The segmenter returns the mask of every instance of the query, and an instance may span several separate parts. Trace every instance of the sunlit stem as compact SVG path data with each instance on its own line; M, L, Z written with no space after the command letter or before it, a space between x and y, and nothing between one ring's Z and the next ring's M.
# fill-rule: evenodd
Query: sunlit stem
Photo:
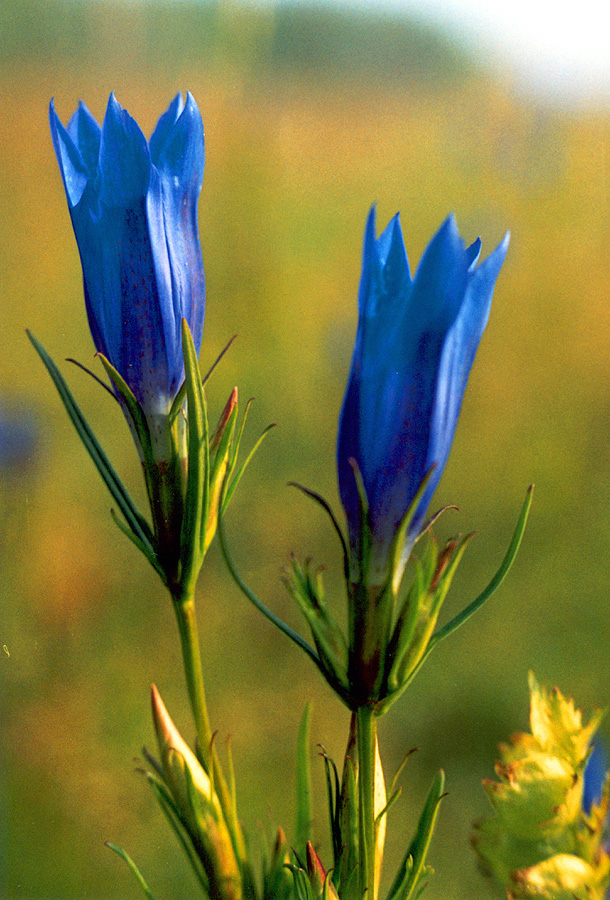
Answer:
M205 696L203 673L201 662L194 598L190 596L184 598L174 598L174 609L176 614L181 644L184 669L189 699L196 730L198 743L206 768L211 772L211 757L213 736L211 731Z
M240 860L245 860L245 845L241 828L238 821L235 804L222 771L214 743L214 735L211 730L205 693L194 598L192 595L172 597L178 625L183 659L183 663L189 699L196 730L198 747L204 767L212 777L215 790L218 796L225 820L230 830L236 854Z
M376 737L376 717L373 707L363 706L356 711L356 733L358 761L360 862L359 876L360 880L360 896L365 900L376 900L376 875L375 871L376 861L375 785Z

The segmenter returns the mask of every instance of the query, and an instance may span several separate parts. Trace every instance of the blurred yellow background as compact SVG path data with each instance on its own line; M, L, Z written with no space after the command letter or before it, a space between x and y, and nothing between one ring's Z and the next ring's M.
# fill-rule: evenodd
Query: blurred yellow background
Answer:
M158 900L192 897L196 888L180 851L133 760L154 743L148 704L150 682L155 681L184 736L191 737L173 614L161 584L111 522L110 501L24 331L29 327L58 362L69 356L95 367L84 307L78 255L48 130L47 107L52 95L65 122L81 97L100 122L111 89L148 134L177 90L194 93L206 125L206 170L199 214L208 290L202 364L210 364L233 334L239 335L210 385L209 407L217 414L235 382L243 399L256 398L247 436L252 441L271 420L276 423L235 498L225 524L241 574L275 612L306 633L279 579L291 551L325 566L330 595L342 609L339 548L322 512L285 484L294 479L324 494L338 512L334 459L336 425L355 334L362 234L368 208L376 201L380 229L398 209L413 269L429 239L451 210L467 242L481 234L485 256L510 228L512 242L468 389L452 455L433 506L458 504L438 525L439 534L478 530L447 602L445 617L454 614L484 586L500 563L528 483L536 482L535 506L523 548L508 582L481 613L438 650L380 727L384 765L390 776L409 747L419 747L403 774L404 795L390 815L389 871L409 839L432 774L443 765L449 789L430 856L437 873L426 894L431 900L491 895L476 871L468 844L471 819L488 812L480 780L493 774L496 743L527 722L527 670L560 688L585 708L608 704L610 478L609 112L535 102L431 29L402 20L293 9L259 11L234 4L51 2L4 0L0 17L0 255L0 405L34 420L38 442L30 463L3 469L0 478L0 896L8 900L107 900L139 896L139 888L103 841L119 843L135 858ZM306 699L314 697L312 752L317 798L316 831L322 856L329 850L319 742L339 761L346 741L347 716L308 661L238 595L214 545L200 582L199 608L210 709L220 748L232 743L242 815L255 848L278 822L292 835L295 737ZM117 407L81 370L61 366L96 433L135 496L144 504L136 452Z

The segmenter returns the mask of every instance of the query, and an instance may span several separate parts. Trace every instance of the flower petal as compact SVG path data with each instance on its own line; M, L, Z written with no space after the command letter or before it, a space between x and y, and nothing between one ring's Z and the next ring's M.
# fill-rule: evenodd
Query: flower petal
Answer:
M100 126L82 101L68 123L67 130L75 145L78 149L91 177L95 176L98 167L101 133Z
M426 476L430 474L425 492L411 521L406 541L408 550L420 528L432 494L440 478L450 450L470 368L488 318L493 289L508 246L508 236L481 266L476 268L481 245L479 239L466 250L452 215L445 221L428 246L412 281L398 216L393 219L378 240L375 236L375 215L371 209L365 231L362 275L359 292L359 323L349 379L339 421L337 456L340 494L348 522L352 552L357 554L362 529L360 500L354 474L353 460L361 474L368 503L368 516L379 572L400 524Z
M101 133L99 161L100 187L100 202L106 206L127 207L136 200L145 196L149 186L151 166L148 145L142 132L133 118L125 111L111 94L108 104ZM125 160L130 161L127 166Z
M70 135L57 116L54 106L54 101L51 101L49 110L51 134L69 205L71 209L79 203L87 185L89 174L85 163L78 148Z

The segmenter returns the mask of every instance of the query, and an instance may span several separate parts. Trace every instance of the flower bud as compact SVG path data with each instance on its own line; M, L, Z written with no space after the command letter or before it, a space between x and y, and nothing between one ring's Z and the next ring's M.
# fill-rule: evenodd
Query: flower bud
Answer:
M164 780L169 790L177 812L191 839L194 848L200 858L210 883L210 895L225 900L240 900L242 893L240 872L233 845L223 814L221 806L210 779L197 758L182 738L171 719L154 684L152 690L152 704L153 718L160 754Z

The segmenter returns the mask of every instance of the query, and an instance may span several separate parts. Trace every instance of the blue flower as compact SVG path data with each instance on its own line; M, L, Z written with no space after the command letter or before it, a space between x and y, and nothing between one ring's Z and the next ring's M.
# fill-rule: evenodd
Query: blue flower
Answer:
M362 273L359 292L359 323L349 379L340 417L337 451L339 488L348 523L352 560L358 566L362 551L363 522L356 475L359 470L366 497L373 556L369 578L387 580L390 548L398 530L426 475L431 475L408 526L399 575L421 526L430 500L447 462L470 369L488 318L494 286L508 248L508 235L494 252L477 268L481 240L466 248L459 235L453 215L446 220L428 246L415 275L412 279L397 215L378 239L375 232L375 209L370 210L365 232Z
M205 301L203 264L197 222L197 202L202 186L204 163L204 136L201 115L190 93L184 103L179 94L159 120L149 143L133 118L123 110L112 93L101 129L82 102L65 128L50 105L50 121L52 137L63 180L82 265L87 313L94 344L116 369L139 401L153 433L158 431L184 379L180 320L187 319L198 352L202 337Z
M596 741L593 745L591 752L586 764L583 777L583 791L582 806L585 813L589 816L593 804L599 804L602 797L604 785L607 777L608 765L608 761L607 754L604 747L600 741Z

